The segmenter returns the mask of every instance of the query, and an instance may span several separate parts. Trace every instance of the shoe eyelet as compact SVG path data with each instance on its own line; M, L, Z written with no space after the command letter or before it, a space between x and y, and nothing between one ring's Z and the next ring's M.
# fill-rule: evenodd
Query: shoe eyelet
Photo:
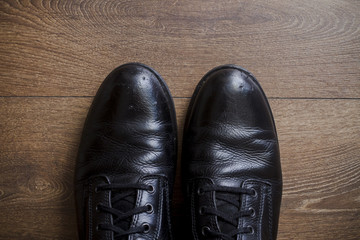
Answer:
M205 191L204 193L203 187L202 189L201 187L197 189L197 193L199 196L204 195Z
M100 208L99 210L100 204L97 204L95 208L96 212L100 212Z
M153 206L149 203L145 205L147 207L147 211L146 212L150 214L153 212Z
M199 213L200 215L204 215L205 208L203 206L199 208Z
M150 225L147 223L143 223L142 225L144 229L143 231L144 233L148 233L150 230Z
M249 226L247 227L249 231L248 234L249 234L253 235L254 233L254 228L251 226Z
M258 196L257 195L257 191L253 188L251 188L250 191L251 191L250 195L254 197Z
M201 230L201 234L206 237L208 234L206 233L210 231L210 228L207 226L203 226Z
M100 230L100 226L98 224L96 227L96 231L99 231Z
M98 193L99 191L98 187L95 187L94 191L96 192L94 193Z
M155 191L155 189L153 185L148 185L148 189L147 192L150 193L154 193Z
M255 209L251 207L249 208L250 214L251 217L255 217Z

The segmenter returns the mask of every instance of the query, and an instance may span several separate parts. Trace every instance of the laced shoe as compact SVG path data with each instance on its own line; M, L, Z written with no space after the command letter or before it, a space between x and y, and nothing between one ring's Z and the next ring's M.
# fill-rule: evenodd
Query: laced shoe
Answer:
M182 153L182 173L184 190L187 200L190 235L189 239L201 240L206 239L240 240L261 239L267 240L276 239L281 198L282 190L282 180L278 141L271 110L265 95L259 84L253 75L240 67L233 65L224 65L214 69L205 75L198 85L192 97L185 122Z
M170 203L175 173L177 150L177 131L174 105L169 91L165 83L153 69L142 64L130 63L119 67L109 74L102 84L94 99L85 123L77 157L75 183L75 189L79 235L79 239L110 240L133 240L172 239L170 217Z

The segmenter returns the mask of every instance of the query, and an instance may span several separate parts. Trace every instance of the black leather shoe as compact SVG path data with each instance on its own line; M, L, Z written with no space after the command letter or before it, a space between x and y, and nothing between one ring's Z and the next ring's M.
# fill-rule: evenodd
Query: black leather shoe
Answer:
M255 77L247 71L235 65L226 65L215 68L205 75L196 88L190 104L184 129L182 160L183 178L189 209L192 239L222 239L227 240L240 239L244 240L275 239L277 234L278 221L282 190L282 181L279 151L277 136L271 110L265 95Z
M145 65L134 63L129 63L116 68L105 80L96 94L86 120L78 153L75 179L77 212L79 233L80 239L106 240L115 239L128 240L172 239L171 234L169 209L175 173L177 150L177 131L174 105L169 91L165 83L155 71Z

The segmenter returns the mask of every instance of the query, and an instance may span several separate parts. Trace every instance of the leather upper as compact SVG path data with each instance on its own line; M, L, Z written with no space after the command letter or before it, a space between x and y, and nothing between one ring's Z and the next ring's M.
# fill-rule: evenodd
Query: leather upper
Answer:
M199 207L208 206L230 212L239 210L233 206L219 206L216 199L216 193L212 192L198 195L199 188L208 185L247 188L255 191L254 195L239 195L240 209L251 209L255 212L252 216L239 218L238 227L251 226L253 233L239 235L239 239L276 239L282 188L282 182L278 142L274 122L270 108L264 93L256 80L249 72L235 65L226 65L214 69L204 76L195 91L190 104L184 129L183 149L182 156L183 182L190 207L190 212L192 224L192 235L194 239L206 239L201 233L203 226L209 226L215 231L223 231L228 229L225 223L222 227L217 217L199 214Z
M137 190L136 197L136 206L151 204L152 208L151 212L137 214L133 217L132 226L137 226L145 223L151 226L147 233L131 235L129 239L136 237L143 239L171 239L169 216L169 203L172 192L176 164L177 136L176 122L174 106L167 86L156 72L147 66L136 63L131 63L119 67L109 74L100 87L94 99L83 128L83 132L78 152L75 177L76 197L80 239L113 239L112 231L97 231L97 222L106 222L111 224L113 220L111 215L97 211L97 206L100 200L101 205L111 207L111 191L96 192L96 186L100 184L122 184L143 183L153 187L154 193L143 189Z

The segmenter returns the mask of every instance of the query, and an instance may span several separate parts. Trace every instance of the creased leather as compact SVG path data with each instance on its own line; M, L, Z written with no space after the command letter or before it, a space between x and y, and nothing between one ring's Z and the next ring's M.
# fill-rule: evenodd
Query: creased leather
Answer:
M120 66L110 73L100 87L94 99L85 122L77 158L75 180L77 213L80 239L86 239L86 231L89 220L84 210L88 207L86 203L86 196L93 193L86 187L89 183L89 179L99 175L104 176L112 183L135 183L143 181L149 177L159 185L159 189L156 194L148 195L142 191L138 192L138 203L143 203L144 199L148 202L156 201L156 206L163 206L152 213L134 217L139 224L144 221L149 221L153 224L149 233L139 237L146 239L154 239L150 235L156 236L156 239L170 239L171 235L170 223L166 221L150 221L149 217L157 219L165 213L169 215L168 204L171 198L175 172L177 144L177 131L174 105L167 86L158 74L152 69L142 64L131 63ZM107 236L103 237L93 235L97 239L113 239Z
M196 207L202 204L209 204L193 195L197 193L193 186L194 182L201 185L202 179L209 179L213 184L221 186L238 187L249 186L243 182L253 181L254 188L264 189L259 192L266 201L262 203L251 202L248 195L242 202L244 206L254 206L259 213L259 208L263 206L263 216L271 219L271 226L258 216L255 220L246 220L242 223L254 224L254 230L254 234L243 235L240 239L276 239L282 188L282 180L279 149L275 126L270 107L263 91L254 76L246 70L234 65L225 65L214 69L205 75L198 85L192 97L184 127L182 159L183 183L188 201L195 199L200 202L191 205L189 212L190 217L198 212ZM192 239L204 239L199 231L202 223L210 220L199 219L195 222L192 218ZM264 227L258 229L259 224ZM205 219L209 216L200 216ZM261 233L255 233L259 229ZM197 232L196 237L193 231Z

